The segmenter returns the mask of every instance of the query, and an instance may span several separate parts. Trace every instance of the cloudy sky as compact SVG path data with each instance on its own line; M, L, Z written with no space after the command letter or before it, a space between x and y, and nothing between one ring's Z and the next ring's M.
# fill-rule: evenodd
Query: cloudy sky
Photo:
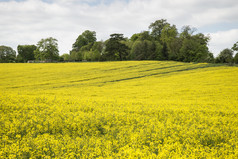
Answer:
M171 24L175 24L180 32L183 25L188 25L197 28L197 33L199 32L210 35L211 39L209 45L209 50L216 55L223 49L232 47L234 43L238 41L238 4L237 0L0 0L0 45L4 45L9 46L16 50L17 45L31 44L35 44L43 38L52 37L58 39L60 54L67 53L72 49L72 45L80 34L86 30L96 31L97 35L97 40L105 40L109 38L110 34L115 33L122 33L129 38L132 34L147 30L149 25L156 20L165 19Z

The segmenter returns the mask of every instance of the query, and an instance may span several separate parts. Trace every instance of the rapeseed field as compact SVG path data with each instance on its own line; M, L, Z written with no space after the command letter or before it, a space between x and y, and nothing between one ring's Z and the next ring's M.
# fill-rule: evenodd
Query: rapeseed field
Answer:
M238 158L238 67L202 63L198 64L162 61L129 61L123 62L67 63L43 64L0 64L0 158L152 158Z

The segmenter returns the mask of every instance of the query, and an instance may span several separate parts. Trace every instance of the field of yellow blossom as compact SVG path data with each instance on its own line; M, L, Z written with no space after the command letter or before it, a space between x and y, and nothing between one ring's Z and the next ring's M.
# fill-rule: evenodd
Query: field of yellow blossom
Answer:
M62 63L0 64L0 158L134 158L238 158L238 67L201 63L187 63L164 61L129 61L125 62L103 62L81 63Z

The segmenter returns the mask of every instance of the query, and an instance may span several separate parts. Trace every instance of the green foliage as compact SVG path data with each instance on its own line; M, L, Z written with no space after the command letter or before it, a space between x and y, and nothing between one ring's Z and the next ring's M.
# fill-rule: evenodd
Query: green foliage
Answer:
M184 40L183 41L182 46L180 50L179 60L186 62L205 62L207 58L208 60L209 55L209 51L207 45L208 45L209 37L205 36L201 33L195 35L187 34L187 31L186 31L183 36ZM188 36L186 37L188 38L184 38L184 35Z
M237 51L238 51L238 41L233 45L232 50Z
M238 54L237 52L234 58L234 63L238 64Z
M62 55L61 54L61 58L63 58L63 61L70 61L70 55L66 53Z
M88 44L96 42L96 33L95 31L91 31L87 30L83 32L81 36L80 34L77 39L76 40L76 41L73 45L73 51L80 51L80 49L84 46L88 45Z
M110 38L106 44L106 58L109 60L126 60L126 56L127 58L129 48L124 44L121 42L126 40L123 36L123 34L112 34L111 33Z
M211 57L209 53L207 45L208 45L209 37L204 35L200 33L195 35L193 35L196 29L192 28L189 26L185 26L182 28L182 32L179 34L175 25L170 25L166 20L162 19L156 21L149 26L151 30L151 35L155 40L159 42L162 47L157 53L156 59L159 60L172 60L188 62L207 62L212 61ZM139 38L139 34L134 34L133 40L137 39Z
M162 56L160 57L164 60L168 60L166 59L173 60L177 60L177 56L178 56L181 43L179 43L180 41L179 42L177 35L178 37L178 32L176 26L174 25L166 24L162 30L161 36L161 40L163 44Z
M58 60L59 56L59 53L57 40L51 37L48 38L40 40L37 44L37 48L34 52L36 60L45 60L49 61Z
M105 46L104 47L104 43L101 41L97 42L95 42L91 49L91 55L90 60L93 61L100 61L101 59L101 55Z
M91 31L87 30L83 32L82 35L84 39L85 39L87 44L96 42L96 32L95 31Z
M138 35L138 39L137 40L145 41L144 40L152 41L152 38L149 32L150 31L144 31L138 34L136 35Z
M171 60L178 61L179 56L180 54L180 50L182 46L182 39L181 39L177 37L176 37L172 39L171 40L167 45L168 47L168 59Z
M215 61L215 59L213 53L209 52L208 55L207 60L206 58L206 62L210 63L214 63Z
M80 35L77 39L75 43L73 45L73 50L75 51L79 51L81 47L85 46L86 45L87 45L86 39L82 37L84 36Z
M16 58L16 62L20 63L24 63L25 62L21 55L18 54Z
M174 25L170 26L172 25L168 24L164 26L161 33L161 41L164 43L170 44L169 43L178 36L178 32L176 26Z
M70 51L71 60L76 61L80 61L84 60L91 61L97 61L101 58L99 57L101 53L101 48L97 47L96 45L101 42L96 42L96 33L95 31L91 31L87 30L83 32L81 36L80 34L76 40L77 41L73 44L73 48L71 52Z
M16 51L15 51L10 47L2 45L1 47L0 45L0 61L1 63L5 63L14 62L16 58Z
M189 26L183 26L182 28L182 32L180 34L180 38L185 39L189 39L193 34L196 30L196 28L192 28Z
M147 40L138 40L140 39L136 40L133 44L130 54L131 57L136 60L149 60L156 59L157 56L156 51L156 46L155 42L154 42Z
M134 42L139 38L140 34L141 33L135 33L137 34L133 34L130 39L133 43Z
M166 19L162 19L160 20L156 20L155 22L150 24L149 29L151 29L151 36L157 40L161 40L161 36L163 28L167 25L169 24Z
M201 33L195 34L196 29L189 26L184 26L179 34L175 25L169 24L166 19L159 19L149 25L149 31L143 31L140 33L133 34L130 39L124 38L123 34L111 34L109 39L105 41L95 41L97 40L95 31L86 30L82 34L78 36L76 40L73 44L69 56L65 57L63 56L59 57L57 40L52 38L43 39L37 43L37 48L33 45L18 45L18 56L5 61L9 61L25 62L29 60L41 60L50 62L55 60L64 61L85 61L130 60L170 60L186 62L211 62L232 63L233 59L224 55L222 55L214 60L213 54L209 52L208 44L210 37ZM238 42L236 42L232 48L233 51L238 51ZM4 61L4 56L2 52L2 57L1 61ZM34 57L32 53L32 52L34 52ZM234 62L236 62L235 58Z
M162 47L163 45L161 52L160 52L158 60L168 60L168 48L166 43L162 43Z
M216 60L217 63L232 63L233 61L233 51L230 49L227 48L225 49L222 51L221 51Z
M35 59L34 55L34 51L38 48L34 45L18 45L17 49L19 57L18 56L18 61L28 62L26 61L30 60L34 60Z
M78 52L74 50L70 51L70 60L73 61L82 61L83 60L83 56L81 51L80 53L78 50Z
M145 50L144 46L144 42L139 40L135 42L134 43L131 50L130 56L132 59L139 60L145 60L146 58L144 54L145 53L144 50Z
M233 45L232 50L237 52L235 56L234 57L234 63L238 64L238 41Z
M132 40L131 50L129 55L130 59L139 60L157 60L159 59L159 55L161 51L161 46L159 42L154 40L153 38L148 31L146 31L136 34L134 34L130 39L131 42Z

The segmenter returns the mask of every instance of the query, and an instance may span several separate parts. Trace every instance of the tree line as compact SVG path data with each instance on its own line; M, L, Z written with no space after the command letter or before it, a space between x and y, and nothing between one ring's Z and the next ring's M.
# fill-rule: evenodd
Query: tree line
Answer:
M227 48L221 51L217 57L213 57L213 53L209 52L208 44L210 37L200 33L195 34L196 29L189 26L184 26L180 33L174 24L173 26L164 19L159 19L149 25L149 31L143 31L140 33L133 34L130 38L127 38L122 34L115 33L110 35L110 38L104 41L97 41L96 35L95 31L86 30L80 35L78 37L73 45L71 51L60 56L59 53L57 39L50 37L51 38L42 39L35 45L18 45L17 49L18 55L16 55L16 51L7 46L0 46L0 62L19 62L38 61L49 62L92 61L106 61L139 60L169 60L187 62L197 62L220 63L238 63L238 53L233 57L234 52L238 52L238 42L235 43L232 48Z

